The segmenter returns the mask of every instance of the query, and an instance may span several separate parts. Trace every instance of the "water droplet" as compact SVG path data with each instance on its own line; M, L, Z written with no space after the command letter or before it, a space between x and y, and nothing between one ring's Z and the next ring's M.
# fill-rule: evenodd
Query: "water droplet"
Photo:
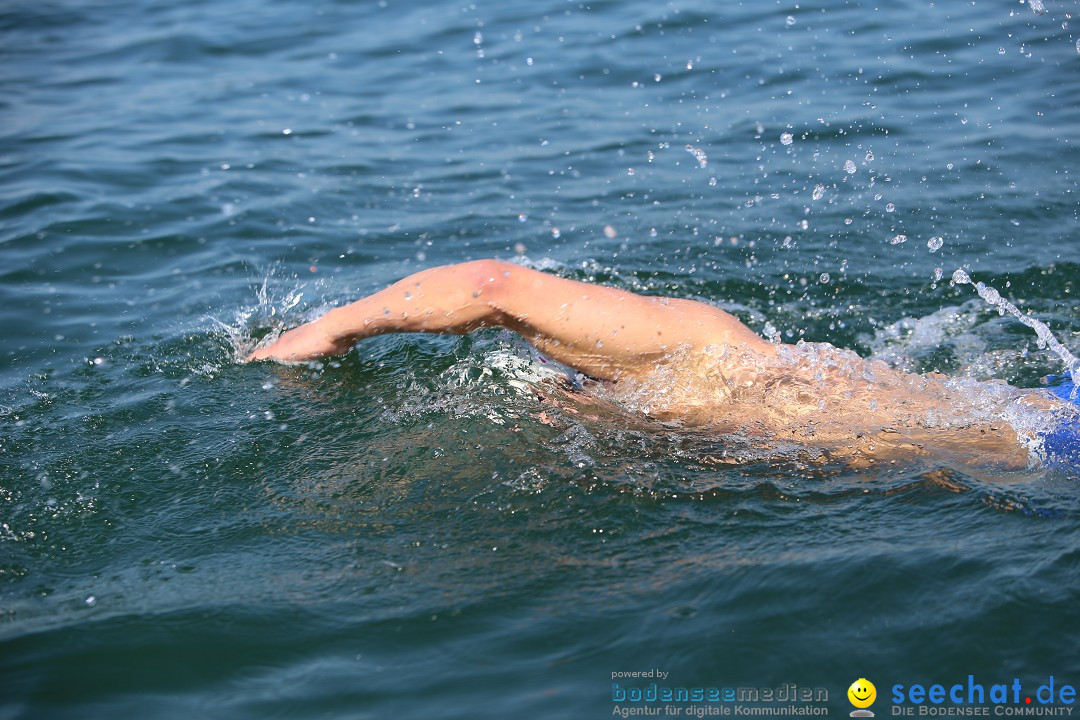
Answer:
M514 249L515 253L519 255L525 255L527 248L523 243L519 242L514 244Z
M875 157L872 151L872 149L868 149L865 156L865 160L866 162L870 162L874 161Z
M971 282L970 278L966 272L962 269L958 268L952 275L952 281L957 284L966 284Z
M527 220L527 215L524 213L520 213L518 216L518 221L522 223L526 222Z
M553 238L557 239L561 236L561 232L559 228L557 227L553 227L551 231L551 234Z
M819 277L819 282L822 284L827 284L830 282L831 278L829 273L822 273Z
M603 232L606 237L610 239L617 237L617 231L610 225L605 225Z
M1046 9L1042 1L1043 0L1028 0L1029 5L1031 9L1034 13L1038 15L1042 15L1046 13Z
M815 187L813 191L812 196L814 200L821 200L825 193L825 187L819 184Z
M84 599L85 604L89 607L93 607L97 601L95 595L90 595Z
M850 174L854 174L857 170L855 163L850 159L844 162L844 169L846 173Z
M708 159L706 153L701 149L688 144L685 147L686 151L693 155L702 169L708 165Z
M709 181L709 185L713 187L715 187L716 186L718 181L716 177L710 177Z
M928 239L927 246L930 252L935 252L940 249L943 245L943 238L939 236L935 236Z
M475 32L473 40L474 44L479 45L483 43L483 37L481 31Z
M999 47L998 50L998 52L1000 55L1004 55L1006 53L1006 49L1003 47Z
M897 245L906 242L908 238L905 234L898 234L889 240L890 244Z
M282 134L287 136L292 134L293 130L290 128L286 128L282 130Z
M796 24L796 18L793 16L788 15L785 20L785 24L790 27Z
M781 134L780 139L781 144L786 146L793 144L793 137L792 133L785 132Z
M885 208L886 212L887 212L891 213L895 211L895 204L891 202L887 204Z

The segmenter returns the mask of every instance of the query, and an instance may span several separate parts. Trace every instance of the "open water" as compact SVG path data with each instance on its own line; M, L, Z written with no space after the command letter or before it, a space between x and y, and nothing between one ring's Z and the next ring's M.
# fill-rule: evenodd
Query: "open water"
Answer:
M847 717L847 685L863 676L878 685L877 716L889 715L891 686L959 682L1080 684L1080 473L1070 468L978 477L934 463L858 471L777 461L712 465L719 440L655 428L626 413L596 416L540 402L547 384L521 340L494 330L467 337L386 336L362 342L350 356L306 368L235 362L256 339L427 266L495 255L568 277L718 303L767 336L830 342L903 368L1031 387L1063 367L1030 330L949 279L960 268L1049 325L1067 348L1079 349L1080 6L1073 2L947 1L649 2L642 0L457 2L6 0L0 9L0 718L599 718L612 716L612 673L662 669L670 686L825 688L829 715Z

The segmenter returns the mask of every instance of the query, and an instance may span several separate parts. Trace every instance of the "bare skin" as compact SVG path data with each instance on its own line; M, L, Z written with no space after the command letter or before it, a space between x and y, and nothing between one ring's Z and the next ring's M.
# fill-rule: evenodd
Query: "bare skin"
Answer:
M486 326L512 329L551 358L588 375L651 397L663 397L663 403L650 401L646 413L662 418L678 418L770 439L781 439L805 444L830 459L842 458L854 465L916 457L959 454L1010 467L1025 467L1028 456L1012 426L1002 421L926 427L922 419L930 411L950 412L958 403L940 376L909 375L855 358L854 370L835 370L836 363L794 363L779 357L792 347L766 342L729 313L698 301L637 295L620 289L578 282L491 259L423 270L355 302L331 310L318 319L288 331L271 344L255 350L245 359L297 362L345 353L359 340L386 333L409 332L464 334ZM1021 399L1028 407L1055 408L1042 394Z
M642 296L614 288L577 282L508 263L483 260L423 270L356 302L329 311L319 319L286 332L270 346L256 350L246 360L269 359L292 362L345 353L357 340L385 333L404 332L463 334L480 328L496 326L514 330L551 358L597 379L610 380L644 376L676 348L698 349L708 346L729 345L771 357L776 348L723 310L695 301Z

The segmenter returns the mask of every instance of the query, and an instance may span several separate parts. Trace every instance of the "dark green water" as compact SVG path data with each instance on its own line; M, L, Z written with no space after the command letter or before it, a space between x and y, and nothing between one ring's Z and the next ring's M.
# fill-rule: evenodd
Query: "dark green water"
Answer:
M826 687L830 716L847 717L846 687L862 676L878 685L877 717L889 715L891 686L959 682L1080 684L1080 531L1075 468L977 478L951 467L944 483L931 464L856 471L773 460L731 467L708 462L727 440L658 429L628 414L590 419L536 398L549 387L519 339L491 330L468 337L384 336L331 363L304 368L235 363L254 339L427 266L480 257L511 258L564 276L719 303L765 334L837 344L909 369L1031 386L1062 365L1028 330L948 279L960 267L1050 325L1068 348L1080 349L1078 226L1080 149L1080 7L1046 0L1045 15L1019 3L392 2L8 2L0 7L0 657L0 718L583 718L612 716L612 673L662 668L672 686Z

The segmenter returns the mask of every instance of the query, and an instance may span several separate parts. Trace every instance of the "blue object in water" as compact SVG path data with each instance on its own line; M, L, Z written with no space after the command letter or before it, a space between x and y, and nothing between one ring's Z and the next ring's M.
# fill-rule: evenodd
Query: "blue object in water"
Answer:
M1043 437L1043 447L1048 461L1055 462L1080 463L1080 426L1068 419L1063 419ZM1052 385L1047 388L1054 395L1064 400L1080 406L1080 393L1076 393L1076 387L1071 380L1063 380L1057 384Z

